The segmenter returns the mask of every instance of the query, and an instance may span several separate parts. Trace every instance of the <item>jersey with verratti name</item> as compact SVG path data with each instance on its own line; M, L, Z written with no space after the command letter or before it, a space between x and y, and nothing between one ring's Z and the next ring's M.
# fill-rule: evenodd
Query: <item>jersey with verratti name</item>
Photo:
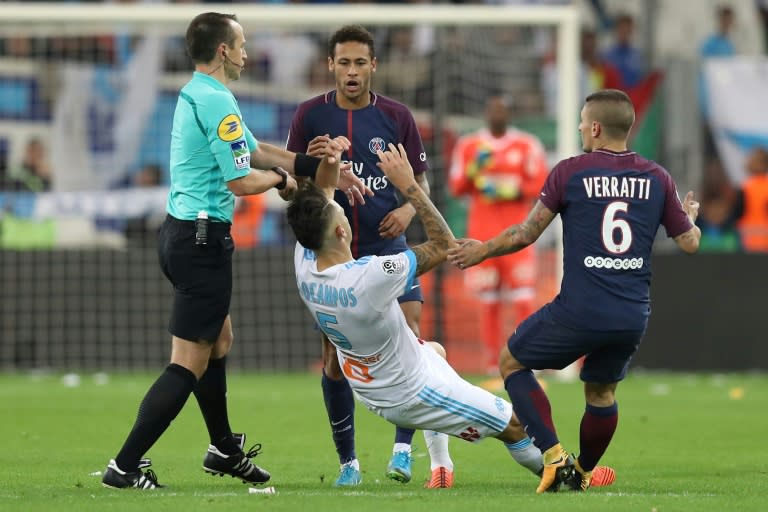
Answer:
M692 228L692 224L683 209L673 179L663 167L632 152L596 151L561 161L551 172L539 196L540 201L550 210L560 214L563 224L563 276L560 293L549 306L557 321L574 328L603 331L634 331L644 329L650 312L651 249L660 225L664 226L669 237L676 237Z
M364 205L350 205L344 193L337 191L334 198L343 208L353 230L352 251L355 257L376 254L389 254L403 250L407 247L404 234L394 240L381 238L378 231L379 224L388 213L400 205L396 190L376 164L379 160L376 151L387 151L389 143L402 143L416 175L422 173L428 169L426 154L414 118L406 106L387 97L372 93L370 105L353 111L341 108L337 105L335 90L311 99L299 105L293 119L287 143L287 150L295 152L306 152L308 145L314 137L327 134L331 137L346 136L351 142L351 148L342 155L343 160L351 163L353 172L376 193L374 197L366 197Z
M351 387L364 402L377 407L389 407L402 404L416 396L426 383L423 368L423 351L419 341L409 327L396 298L411 289L417 265L414 253L410 250L387 256L365 256L318 271L315 253L296 243L294 258L297 285L302 299L320 328L335 346L340 366Z
M250 172L250 154L257 149L257 142L243 121L237 102L230 90L216 79L196 71L192 78L181 90L174 115L171 137L170 170L170 188L167 206L168 213L174 217L183 220L194 220L200 210L206 210L210 220L231 223L234 210L234 195L227 186L228 181L244 177Z

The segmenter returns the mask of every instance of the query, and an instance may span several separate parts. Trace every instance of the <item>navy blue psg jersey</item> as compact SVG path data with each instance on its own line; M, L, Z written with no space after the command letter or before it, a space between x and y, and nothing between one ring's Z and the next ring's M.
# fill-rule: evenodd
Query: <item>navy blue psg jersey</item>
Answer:
M334 198L344 209L353 230L352 251L355 258L370 255L380 255L400 252L407 248L404 235L394 240L379 237L378 227L383 218L399 205L396 189L376 165L379 160L376 151L388 149L388 143L403 143L415 174L421 174L428 169L426 154L412 114L405 106L389 98L371 92L371 103L362 109L348 110L340 108L336 102L336 92L332 91L311 99L299 105L293 119L286 148L294 152L305 152L311 140L316 136L327 134L331 137L346 136L351 142L351 148L342 155L342 159L351 163L353 172L375 193L375 197L365 197L366 204L350 206L344 193L337 191Z
M674 182L668 172L658 164L629 151L617 153L603 149L561 161L551 172L540 194L539 200L553 212L560 214L563 224L564 268L561 291L549 307L559 322L574 328L603 331L644 329L650 312L651 248L660 225L664 226L669 237L676 237L693 227L680 202Z

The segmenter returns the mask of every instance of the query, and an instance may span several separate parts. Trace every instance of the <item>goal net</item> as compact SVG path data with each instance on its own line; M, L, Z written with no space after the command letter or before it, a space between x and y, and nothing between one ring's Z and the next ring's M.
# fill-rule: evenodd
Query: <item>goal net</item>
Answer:
M155 231L165 215L171 123L178 91L191 76L192 66L183 47L185 26L206 6L185 4L118 4L4 3L0 11L0 342L0 368L109 369L151 369L166 361L171 290L157 264ZM228 4L225 11L237 14L247 37L248 65L241 79L231 85L248 125L258 140L284 145L296 104L334 87L327 68L326 45L330 33L346 23L361 23L374 33L379 64L372 89L408 105L414 113L429 154L432 197L458 236L463 234L467 208L447 190L450 153L457 136L482 127L485 101L489 92L502 92L513 99L513 125L536 134L545 145L551 162L577 151L577 12L572 6L362 5L286 5ZM284 219L284 202L270 193L238 201L233 233L236 241L234 292L231 311L236 335L231 364L245 368L305 369L320 359L319 337L296 292L291 258L294 241ZM462 371L480 371L477 301L465 290L462 274L446 265L422 279L425 292L422 336L444 341L453 363ZM548 236L538 244L538 303L553 296L560 282L556 236ZM424 239L417 222L409 230L410 243Z

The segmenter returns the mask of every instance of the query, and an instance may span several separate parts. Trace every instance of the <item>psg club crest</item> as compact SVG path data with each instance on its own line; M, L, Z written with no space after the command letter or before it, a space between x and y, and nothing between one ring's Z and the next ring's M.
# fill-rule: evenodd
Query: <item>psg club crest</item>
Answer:
M369 149L371 153L375 154L379 151L386 151L386 145L385 140L379 137L373 137L369 142Z

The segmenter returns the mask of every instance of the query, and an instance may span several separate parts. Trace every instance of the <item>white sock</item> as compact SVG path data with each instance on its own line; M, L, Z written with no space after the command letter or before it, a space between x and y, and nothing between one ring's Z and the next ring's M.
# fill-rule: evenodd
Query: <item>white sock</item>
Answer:
M439 467L443 467L453 472L454 466L449 454L448 445L449 436L445 434L429 430L424 430L423 433L427 449L429 453L431 461L431 471Z
M342 468L346 465L350 465L359 471L360 469L359 460L356 458L344 464L340 464L341 469Z
M395 443L393 447L393 454L399 452L406 452L410 454L411 452L411 446L410 444L402 443Z
M518 464L530 470L534 474L538 475L543 467L543 460L541 451L531 442L530 438L527 437L522 440L512 443L504 443L509 452Z

